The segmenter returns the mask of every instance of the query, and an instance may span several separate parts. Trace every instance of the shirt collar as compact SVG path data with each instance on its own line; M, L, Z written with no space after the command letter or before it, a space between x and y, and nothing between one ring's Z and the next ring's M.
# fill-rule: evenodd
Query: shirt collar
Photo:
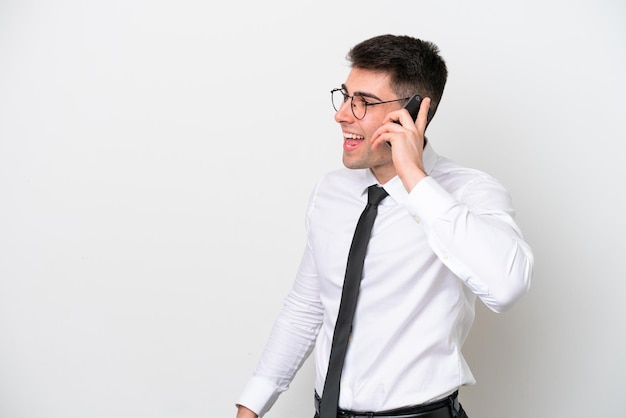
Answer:
M408 197L408 193L404 187L400 179L397 175L382 186L388 193L391 198L399 205L403 205ZM433 170L439 157L439 156L428 141L423 152L423 163L426 174L429 175ZM368 187L373 184L379 184L376 178L370 170L363 170L362 196L366 196ZM380 203L384 205L387 199Z

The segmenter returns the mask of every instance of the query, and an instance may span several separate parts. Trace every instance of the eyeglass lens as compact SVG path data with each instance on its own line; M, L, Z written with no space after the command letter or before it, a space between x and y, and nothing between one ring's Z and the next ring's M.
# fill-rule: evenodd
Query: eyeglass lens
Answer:
M364 119L367 109L367 107L363 98L359 96L350 96L340 89L335 89L331 91L332 103L335 111L339 111L341 107L346 101L350 100L351 109L354 116L358 119Z

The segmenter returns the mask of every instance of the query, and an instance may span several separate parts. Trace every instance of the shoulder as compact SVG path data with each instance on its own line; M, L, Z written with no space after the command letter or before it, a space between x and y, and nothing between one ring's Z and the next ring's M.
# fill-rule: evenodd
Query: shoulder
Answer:
M371 180L367 177L372 175L367 170L340 168L335 170L327 172L320 177L311 194L309 201L309 211L322 206L336 207L344 203L359 200L363 192Z
M489 183L491 182L500 184L496 178L489 174L478 169L465 166L458 163L446 157L438 156L437 162L429 175L439 183L455 189L466 187L476 182L480 183L484 182Z
M511 207L511 198L508 191L500 181L493 176L481 170L464 166L445 157L440 156L430 175L435 181L460 201L464 201L472 206L493 205L507 207Z

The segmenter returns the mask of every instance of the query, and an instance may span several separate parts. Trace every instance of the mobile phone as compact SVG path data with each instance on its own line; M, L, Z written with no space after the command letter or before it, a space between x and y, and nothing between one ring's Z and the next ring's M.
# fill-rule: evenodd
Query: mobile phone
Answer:
M422 101L422 97L418 94L414 94L409 100L403 108L407 109L413 120L415 122L418 115L419 109ZM399 121L393 121L395 122L399 124Z
M407 109L412 118L414 122L416 121L421 103L423 98L418 94L414 94L409 100L403 108ZM400 124L399 120L395 120L394 123ZM391 147L391 142L386 143ZM428 115L430 120L430 109Z
M404 108L408 110L413 120L416 121L421 103L423 98L418 94L414 94L409 100L404 107ZM433 109L429 108L427 115L427 122L431 121L433 114ZM399 121L394 121L394 122L399 124Z

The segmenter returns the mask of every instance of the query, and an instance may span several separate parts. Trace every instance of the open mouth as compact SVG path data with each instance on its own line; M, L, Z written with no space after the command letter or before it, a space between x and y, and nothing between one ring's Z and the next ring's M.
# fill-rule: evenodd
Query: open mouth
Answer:
M353 149L357 147L363 142L364 138L364 136L351 133L344 132L344 150L348 151Z

